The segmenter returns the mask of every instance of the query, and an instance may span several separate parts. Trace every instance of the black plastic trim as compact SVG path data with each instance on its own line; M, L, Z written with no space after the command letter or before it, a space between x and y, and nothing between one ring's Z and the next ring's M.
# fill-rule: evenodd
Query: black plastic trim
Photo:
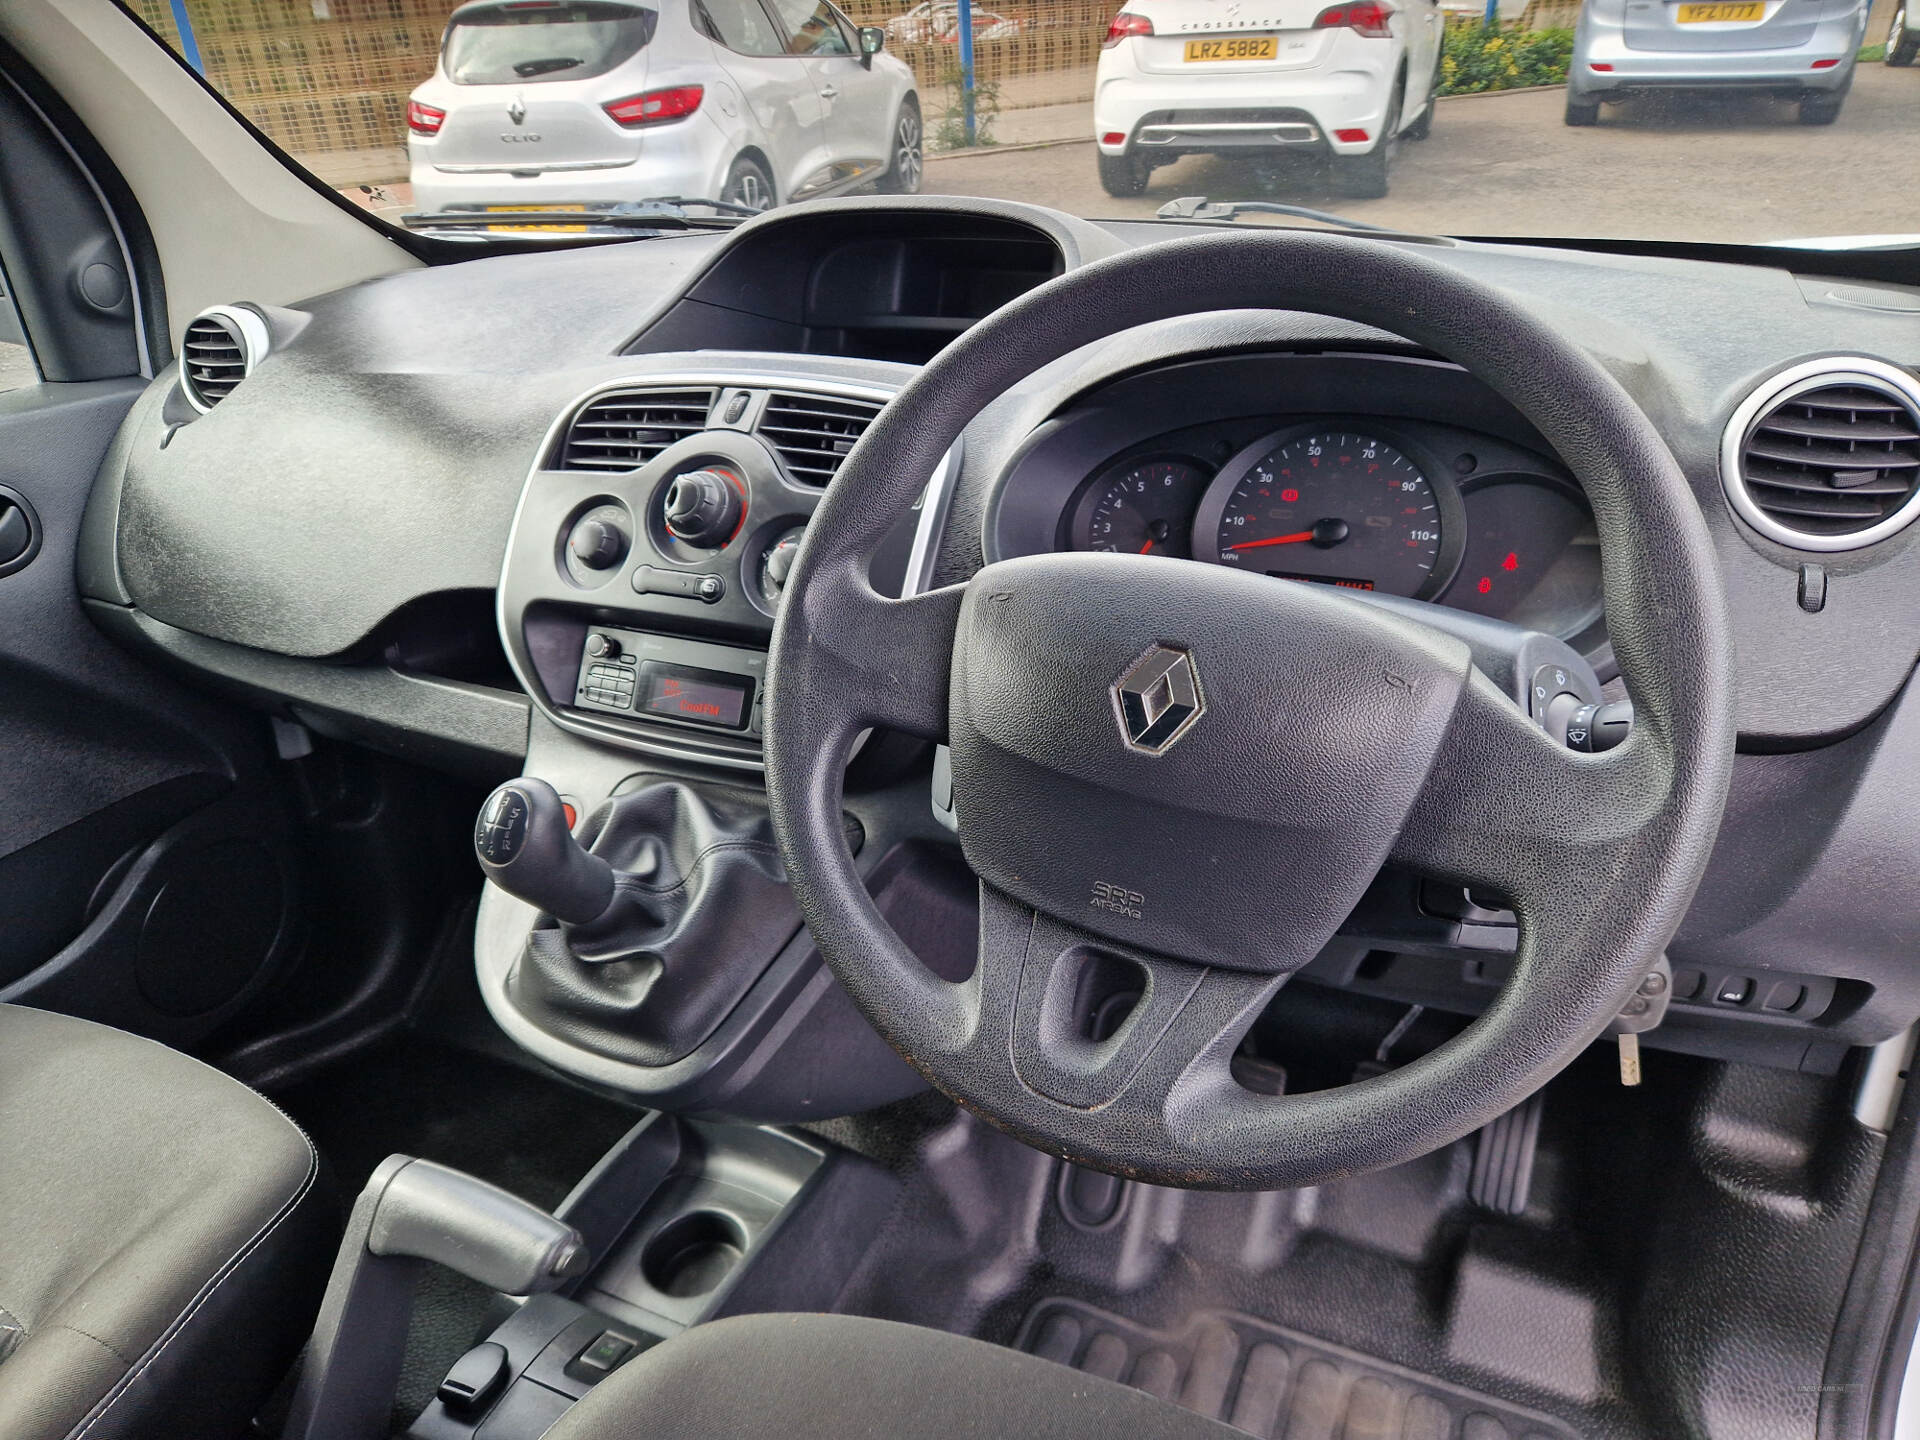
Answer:
M0 253L21 327L45 382L82 382L152 374L146 331L141 322L141 279L111 205L68 137L82 131L70 112L51 113L57 102L43 85L38 97L22 82L31 73L15 53L0 44L0 126L8 133L8 146L0 152ZM82 293L78 280L81 266L119 268L124 292L112 307L92 303Z

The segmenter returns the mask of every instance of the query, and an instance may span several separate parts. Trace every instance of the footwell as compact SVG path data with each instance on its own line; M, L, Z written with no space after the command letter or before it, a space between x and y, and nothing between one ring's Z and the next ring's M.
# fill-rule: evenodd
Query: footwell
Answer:
M1200 1311L1172 1330L1153 1330L1075 1301L1050 1298L1030 1312L1016 1347L1098 1377L1130 1385L1268 1440L1574 1440L1573 1433L1555 1420L1248 1316L1222 1311Z

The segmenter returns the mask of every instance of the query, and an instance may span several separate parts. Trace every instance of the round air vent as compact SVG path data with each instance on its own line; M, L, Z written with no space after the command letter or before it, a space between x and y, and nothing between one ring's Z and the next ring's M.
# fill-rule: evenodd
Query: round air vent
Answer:
M1841 356L1809 362L1775 375L1740 406L1729 423L1722 449L1722 481L1734 511L1764 536L1800 550L1828 552L1856 549L1887 538L1920 517L1920 383L1913 374L1881 361Z
M189 323L183 339L180 377L182 390L194 408L204 414L227 395L248 375L270 347L270 335L261 316L243 307L217 306L204 311Z

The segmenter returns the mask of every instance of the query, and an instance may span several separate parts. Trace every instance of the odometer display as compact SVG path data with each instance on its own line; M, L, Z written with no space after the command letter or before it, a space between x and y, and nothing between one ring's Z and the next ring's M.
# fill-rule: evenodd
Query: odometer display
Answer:
M1195 535L1199 558L1283 578L1410 596L1429 594L1447 577L1440 573L1443 533L1442 502L1429 478L1402 450L1375 435L1329 430L1295 435L1270 446L1265 442L1226 467L1201 509Z

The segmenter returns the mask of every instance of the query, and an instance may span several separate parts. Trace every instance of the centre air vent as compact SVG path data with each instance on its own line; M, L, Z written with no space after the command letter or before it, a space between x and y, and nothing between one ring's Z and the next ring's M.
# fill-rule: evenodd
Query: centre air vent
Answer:
M250 309L217 305L190 320L184 335L180 363L180 385L191 406L204 414L225 398L253 369L270 347L270 335L262 318Z
M1754 528L1775 541L1803 550L1827 552L1855 549L1889 537L1920 516L1920 384L1912 374L1883 362L1856 357L1813 361L1775 376L1740 407L1728 428L1722 454L1723 483L1734 509Z
M557 469L625 471L645 464L677 441L706 430L717 391L712 388L680 388L618 391L596 397L578 413L568 428Z
M773 391L757 427L758 433L780 456L792 478L803 484L825 486L835 477L842 462L882 408L883 401L806 393Z

